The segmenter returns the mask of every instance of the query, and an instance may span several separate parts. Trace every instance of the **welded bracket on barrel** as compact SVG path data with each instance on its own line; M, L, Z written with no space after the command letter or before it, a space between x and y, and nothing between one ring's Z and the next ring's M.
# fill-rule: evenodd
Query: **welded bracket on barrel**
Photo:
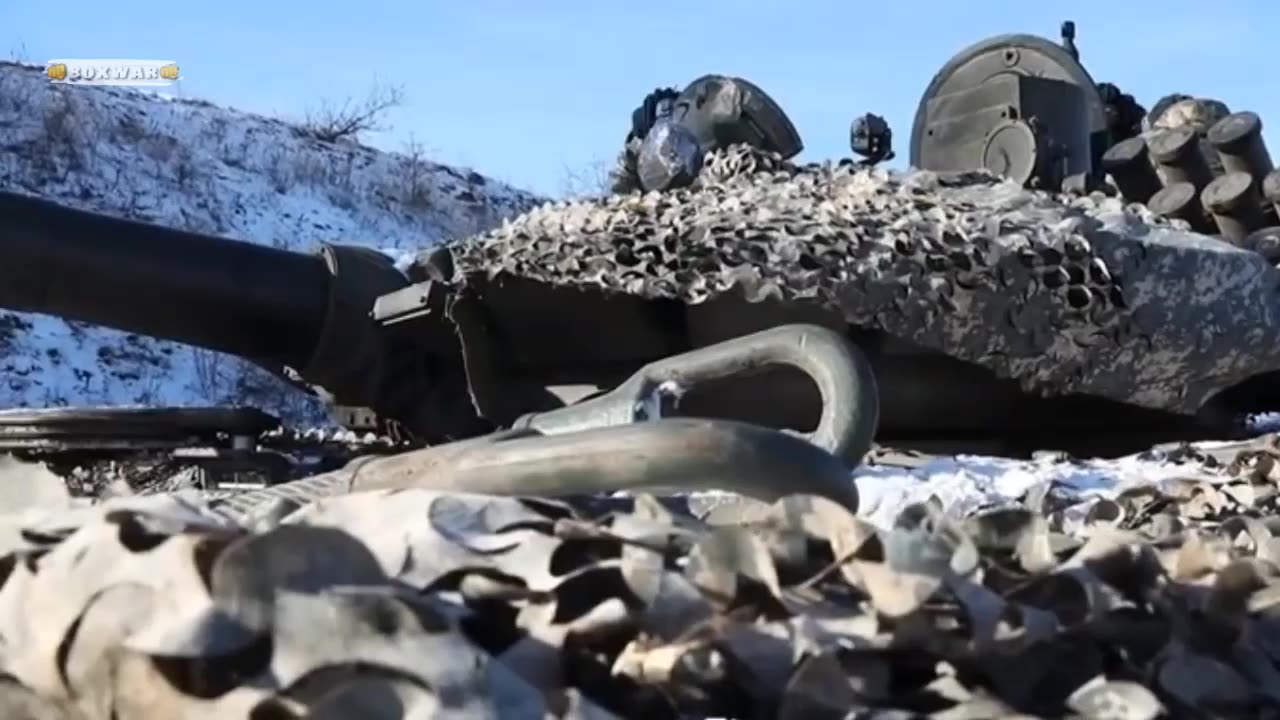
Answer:
M784 365L798 368L813 380L822 397L822 409L817 427L811 433L796 433L852 464L859 463L870 448L878 424L879 400L874 374L866 357L845 337L829 329L811 324L793 324L762 331L650 363L609 393L559 409L524 415L515 422L514 428L532 428L548 435L656 419L677 408L680 396L696 385L726 378L752 374L773 366Z

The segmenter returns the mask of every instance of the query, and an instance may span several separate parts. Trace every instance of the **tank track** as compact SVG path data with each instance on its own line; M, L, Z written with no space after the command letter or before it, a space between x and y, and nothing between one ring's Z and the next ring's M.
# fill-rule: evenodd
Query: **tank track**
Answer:
M546 205L483 235L450 246L460 274L509 275L561 286L588 287L649 298L670 298L693 304L735 292L752 302L774 299L837 309L851 325L870 327L985 367L1037 394L1085 393L1161 410L1193 413L1217 392L1280 365L1267 350L1280 341L1276 296L1280 274L1259 255L1180 228L1140 207L1100 193L1077 197L1033 191L986 173L944 175L927 172L897 173L848 165L796 165L755 148L737 146L711 154L694 186L664 193L632 194Z
M343 466L358 455L376 455L405 449L405 445L385 438L326 428L285 428L272 416L252 408L71 408L0 410L0 454L10 454L22 461L42 463L65 481L72 496L93 498L119 491L148 494L197 489L215 497L281 484Z

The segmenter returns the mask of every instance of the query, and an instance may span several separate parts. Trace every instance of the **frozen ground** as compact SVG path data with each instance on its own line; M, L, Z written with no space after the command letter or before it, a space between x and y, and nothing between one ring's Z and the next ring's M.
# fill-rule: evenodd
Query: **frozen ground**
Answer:
M985 505L1000 504L1018 499L1033 488L1045 483L1053 483L1064 492L1083 501L1097 497L1111 497L1126 488L1184 478L1216 480L1221 477L1216 471L1190 463L1179 463L1141 459L1135 456L1111 460L1068 461L1047 459L1026 461L972 456L959 456L952 458L941 458L915 469L870 465L854 473L860 496L860 513L881 526L889 526L902 507L936 497L955 512L962 514Z
M1019 502L1034 491L1051 489L1053 497L1071 508L1064 513L1070 522L1082 519L1094 500L1115 497L1127 489L1152 486L1167 490L1184 481L1206 482L1215 485L1239 479L1227 472L1226 463L1212 464L1186 457L1177 461L1158 458L1164 454L1148 452L1114 459L1061 459L1049 457L1031 460L965 455L933 458L915 467L868 463L852 473L859 492L859 515L881 527L891 527L903 508L935 498L956 515L963 516L976 510ZM694 494L690 503L701 512L726 502L733 502L737 496L719 491ZM1240 447L1233 443L1205 442L1194 444L1207 451L1218 449L1220 456L1234 457Z
M1162 486L1172 481L1203 480L1215 483L1232 479L1222 467L1211 467L1189 459L1179 462L1156 458L1162 453L1142 453L1115 459L1082 459L1066 460L1047 457L1035 461L964 455L934 459L917 468L868 465L854 472L861 503L860 512L878 524L890 525L902 507L935 497L960 514L982 507L1017 500L1036 487L1051 484L1063 494L1083 501L1115 495L1129 488L1151 485ZM1255 434L1280 432L1280 413L1268 413L1250 418L1249 426ZM1232 443L1207 441L1194 444L1205 450L1222 449Z
M473 233L533 206L539 199L471 171L436 164L418 154L388 154L349 142L325 143L306 136L291 124L197 101L174 99L124 88L53 86L38 67L0 62L0 188L46 197L77 208L300 251L310 251L324 241L356 242L399 254L454 236ZM314 420L317 404L249 365L207 351L48 318L0 311L0 407L123 404L161 405L254 404L289 418Z
M307 137L289 124L196 101L170 99L125 89L51 86L37 67L0 63L0 187L55 199L75 207L302 251L329 240L364 243L397 256L452 236L472 233L531 207L538 199L473 172L438 165L419 156L384 153L350 143L323 143ZM43 317L0 312L0 407L79 405L161 405L252 404L292 420L315 421L318 404L236 359L184 346ZM866 515L888 523L904 504L936 496L961 510L1021 495L1039 482L1054 481L1085 495L1111 493L1129 485L1213 473L1197 467L1129 458L1109 462L1016 461L976 457L942 458L915 470L870 466L856 473Z

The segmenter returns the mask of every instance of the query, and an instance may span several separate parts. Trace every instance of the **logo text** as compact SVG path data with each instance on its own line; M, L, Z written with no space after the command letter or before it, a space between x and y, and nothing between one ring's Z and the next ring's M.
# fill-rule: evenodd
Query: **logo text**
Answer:
M46 71L51 82L62 84L133 86L163 86L172 84L181 79L178 66L173 60L126 60L58 59L47 62Z

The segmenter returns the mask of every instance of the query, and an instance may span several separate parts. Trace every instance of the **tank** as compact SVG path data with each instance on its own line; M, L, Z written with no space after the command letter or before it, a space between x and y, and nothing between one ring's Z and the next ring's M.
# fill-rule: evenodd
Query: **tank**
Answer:
M1001 36L963 50L928 86L911 136L912 170L892 173L874 164L890 154L884 121L855 123L854 143L874 148L874 161L801 165L789 159L802 145L778 106L758 88L713 76L721 115L738 107L763 140L743 143L741 134L688 132L694 139L731 138L709 149L692 175L660 191L634 191L540 207L490 232L426 250L405 270L367 248L333 243L312 256L96 215L16 193L0 193L0 307L55 315L239 355L320 393L342 424L436 445L506 428L572 426L573 409L587 407L598 424L640 420L642 402L589 406L663 360L799 324L841 336L870 367L878 400L877 441L933 451L1018 455L1045 448L1102 456L1132 452L1157 442L1240 435L1242 415L1277 407L1274 348L1280 339L1279 272L1239 236L1275 223L1256 174L1271 172L1253 119L1230 116L1231 127L1211 137L1250 183L1208 181L1196 194L1202 219L1228 217L1230 231L1211 236L1158 216L1155 199L1186 180L1166 176L1147 136L1121 154L1106 103L1073 48L1030 36ZM748 360L703 382L681 384L681 365L664 376L678 399L660 413L718 417L818 433L829 396L802 363ZM653 128L681 120L669 110L650 119ZM634 162L644 141L633 129L627 151Z

